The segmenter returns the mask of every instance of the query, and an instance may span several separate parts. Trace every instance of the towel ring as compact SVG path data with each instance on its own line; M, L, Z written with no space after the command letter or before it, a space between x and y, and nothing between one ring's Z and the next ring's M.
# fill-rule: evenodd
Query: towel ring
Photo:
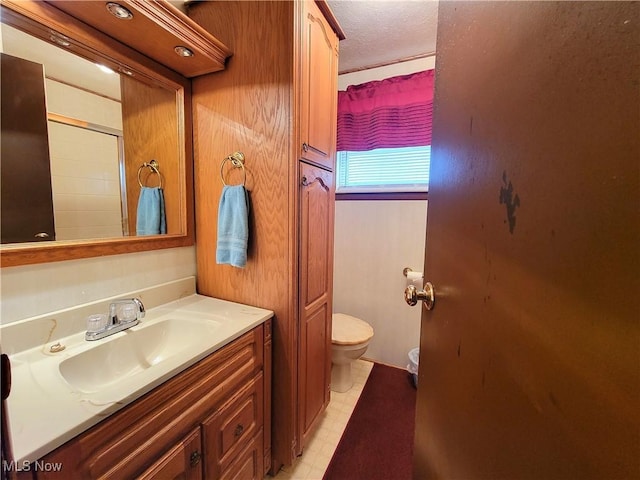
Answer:
M144 163L140 166L138 170L137 175L138 182L140 187L144 187L140 177L141 173L144 168L150 168L151 172L157 174L159 178L159 188L162 188L163 184L163 179L161 174L159 171L159 166L158 162L153 158L149 163Z
M221 164L220 173L223 185L228 186L224 179L224 166L227 161L231 161L232 165L237 168L242 168L243 178L241 185L245 186L246 180L246 170L244 165L245 157L243 153L238 151L224 158Z

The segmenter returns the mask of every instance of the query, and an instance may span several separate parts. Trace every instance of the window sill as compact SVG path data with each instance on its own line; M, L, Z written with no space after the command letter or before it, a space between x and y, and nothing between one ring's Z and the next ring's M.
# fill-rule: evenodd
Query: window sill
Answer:
M336 192L335 197L336 201L342 201L347 200L351 201L356 200L427 200L428 196L428 192L423 191L421 192L367 192L357 193L353 192L343 193Z

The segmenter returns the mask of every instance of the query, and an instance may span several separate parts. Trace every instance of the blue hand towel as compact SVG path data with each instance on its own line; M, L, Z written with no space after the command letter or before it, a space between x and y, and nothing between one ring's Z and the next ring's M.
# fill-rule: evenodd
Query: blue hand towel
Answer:
M146 235L166 234L166 221L163 191L160 187L141 187L137 211L137 215L136 234L141 236Z
M224 185L221 195L218 214L218 231L216 257L216 264L229 264L236 267L242 268L246 265L248 236L248 219L249 203L248 194L243 185Z

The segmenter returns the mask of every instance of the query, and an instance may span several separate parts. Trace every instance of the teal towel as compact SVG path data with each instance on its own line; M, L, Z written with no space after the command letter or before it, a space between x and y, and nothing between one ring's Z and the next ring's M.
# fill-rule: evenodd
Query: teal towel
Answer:
M248 221L249 201L248 194L243 185L224 185L221 195L218 214L218 232L216 258L216 264L229 264L236 267L243 268L246 264L247 259L248 229Z
M141 187L137 211L137 215L136 234L141 236L146 235L166 234L166 222L164 198L162 189L158 187Z

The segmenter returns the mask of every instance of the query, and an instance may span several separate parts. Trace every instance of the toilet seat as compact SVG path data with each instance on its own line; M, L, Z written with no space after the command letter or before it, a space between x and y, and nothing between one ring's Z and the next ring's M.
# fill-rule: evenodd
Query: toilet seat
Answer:
M349 315L338 313L332 314L332 343L335 345L355 345L362 344L369 341L373 337L374 333L373 328L366 322L358 318Z

